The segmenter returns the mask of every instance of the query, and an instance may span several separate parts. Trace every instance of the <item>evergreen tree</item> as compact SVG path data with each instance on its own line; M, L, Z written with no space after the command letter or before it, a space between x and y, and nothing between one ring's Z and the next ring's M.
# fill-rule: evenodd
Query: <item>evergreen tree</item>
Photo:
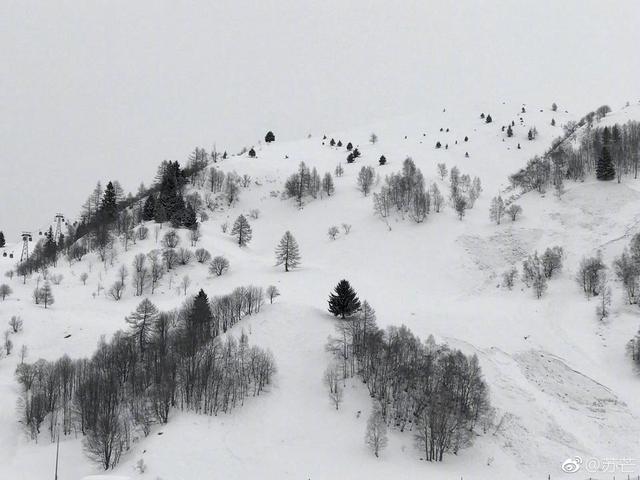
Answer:
M53 305L55 300L52 291L49 281L46 281L44 285L39 290L38 294L40 302L43 304L46 310L48 306Z
M276 249L276 265L280 265L284 264L285 270L287 273L291 267L292 269L298 266L301 259L297 242L293 236L289 231L286 231L279 244Z
M187 205L183 212L182 225L186 228L192 230L196 230L198 223L196 213L194 209L191 204L187 204Z
M510 126L508 126L506 133L507 133L507 137L509 137L509 138L513 136L513 132L511 124Z
M349 142L346 147L347 150L350 151L353 149L352 143L350 142Z
M195 342L206 342L210 337L211 327L211 323L213 319L213 315L208 298L205 292L201 289L195 297L191 308L187 317L187 325L189 332L195 336Z
M386 163L386 157L383 155L381 155L379 159L379 164L380 166L384 166Z
M159 223L163 223L167 221L167 217L165 209L163 205L158 201L154 209L154 218L155 222Z
M103 196L100 210L104 220L108 222L112 222L116 220L117 216L117 197L115 188L113 183L109 182L106 188Z
M237 236L238 240L238 244L242 247L247 245L251 239L252 235L252 231L248 221L242 214L236 220L232 228L231 235Z
M490 123L492 122L492 118L491 115L487 115L485 121L486 123Z
M334 139L332 138L330 141L330 146L332 146L332 147L336 145L336 143Z
M126 322L130 325L132 336L138 344L140 352L144 352L152 334L155 321L157 319L159 312L157 308L149 299L145 298L136 308L136 309L132 314L125 318Z
M357 311L361 305L356 293L351 286L348 281L343 279L337 285L334 290L335 293L331 293L329 299L329 312L336 316L340 316L344 319L346 317L351 315Z
M604 146L598 159L596 167L596 176L598 180L606 181L611 180L615 178L615 170L608 147Z
M153 195L149 195L146 200L143 207L142 216L143 221L149 221L155 219L155 213L156 201Z
M270 131L266 134L265 138L265 142L268 143L275 141L275 136L273 132L271 131Z
M256 157L256 153L253 147L249 150L248 155L250 158L254 158Z
M1 230L0 233L0 248L4 247L6 243L5 239L4 234Z
M55 263L57 255L57 246L54 237L52 227L50 226L48 231L45 235L45 239L43 249L43 253L45 258L47 262L51 263Z
M175 214L184 208L184 203L181 194L181 189L184 184L184 174L181 170L178 161L174 162L165 162L161 167L161 179L158 197L158 204L163 207L165 218L161 221L171 220ZM156 205L156 221L159 221L157 211L160 206Z
M601 153L597 161L596 168L596 176L598 180L607 181L615 178L615 170L609 149L611 141L609 128L605 126L603 134Z

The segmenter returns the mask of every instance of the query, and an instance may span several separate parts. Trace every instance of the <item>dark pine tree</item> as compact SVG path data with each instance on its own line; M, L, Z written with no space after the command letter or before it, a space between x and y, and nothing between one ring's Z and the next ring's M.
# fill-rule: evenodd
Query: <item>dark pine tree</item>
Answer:
M487 115L485 121L486 123L490 123L492 122L492 118L491 115Z
M44 256L48 263L55 263L57 252L57 247L52 228L50 226L48 231L45 235L45 239L43 249Z
M359 148L355 148L352 153L353 153L354 158L358 159L361 155L360 151L357 149Z
M383 155L381 155L379 159L379 165L382 166L386 165L386 157Z
M334 290L334 293L331 293L329 299L329 312L335 316L339 316L344 319L346 317L351 315L357 311L361 305L356 293L351 286L348 281L343 279L337 285Z
M343 145L340 139L337 143L337 147L342 147Z
M191 204L187 204L185 210L183 211L182 224L185 228L192 230L196 230L198 223L196 213L194 209Z
M4 247L6 243L5 239L4 234L1 230L0 233L0 248Z
M511 124L510 126L508 126L506 133L509 138L513 136L513 132Z
M265 138L265 142L268 143L275 141L275 136L273 132L271 131L270 131L266 134Z
M346 147L347 150L350 151L353 149L353 146L351 142L349 142Z
M153 195L149 195L146 200L143 207L142 216L143 221L149 221L155 219L155 210L156 200Z
M601 154L598 159L596 167L596 176L598 180L607 181L615 179L615 169L612 160L608 145L606 144L602 147Z
M334 139L332 138L330 141L330 146L332 146L332 147L336 145L336 143Z
M197 342L205 343L211 337L211 324L213 316L209 302L208 297L205 292L201 289L195 297L187 318L187 322L189 333L195 336Z
M100 211L103 217L106 222L112 222L116 220L117 216L117 198L114 185L111 181L107 185L104 193L101 205Z
M174 214L181 211L184 207L181 194L181 188L184 183L184 178L178 162L167 162L163 170L158 198L158 203L164 208L165 220L173 218ZM157 217L158 206L156 205L156 211L155 216Z
M256 157L256 153L253 147L249 150L248 155L250 158L254 158Z

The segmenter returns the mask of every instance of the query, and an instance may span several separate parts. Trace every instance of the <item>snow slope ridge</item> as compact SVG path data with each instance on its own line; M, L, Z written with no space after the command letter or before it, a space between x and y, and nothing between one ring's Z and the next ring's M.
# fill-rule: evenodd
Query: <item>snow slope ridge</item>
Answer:
M586 300L573 279L581 257L601 249L608 265L638 229L637 203L640 183L625 177L623 183L569 182L562 198L530 192L516 200L525 210L517 222L490 223L489 200L507 187L507 177L534 155L544 153L566 122L580 116L539 106L505 103L472 108L456 105L345 132L319 132L304 140L280 142L255 146L258 157L232 156L218 163L218 168L252 176L251 187L242 188L238 204L209 213L198 246L230 259L229 273L213 278L204 264L192 263L167 274L151 299L160 309L177 308L186 298L175 290L183 275L190 275L189 296L203 288L210 296L225 293L240 285L276 285L283 294L258 314L244 319L228 334L248 333L251 344L272 349L279 372L268 392L229 414L212 417L173 412L167 425L156 426L149 437L136 442L112 474L138 478L135 463L144 458L148 478L193 479L219 475L229 479L422 478L455 479L532 478L562 478L561 463L572 455L639 458L640 384L623 349L638 327L637 311L625 304L621 290L616 284L611 318L602 323L595 318L595 302ZM380 326L405 324L424 340L430 334L458 349L478 354L496 412L496 425L458 455L448 455L442 464L421 463L411 432L391 432L389 445L376 460L363 443L370 398L356 379L347 383L344 403L338 411L329 403L321 375L330 360L324 346L335 325L326 311L327 295L341 278L348 278L360 295L375 307ZM44 433L37 444L27 439L15 417L19 391L13 376L22 344L28 346L27 361L57 358L66 352L72 359L90 355L100 337L127 327L124 318L140 302L129 286L118 303L98 291L98 285L108 288L115 280L120 264L130 265L134 256L160 247L151 224L149 238L119 250L117 258L105 265L92 253L73 265L62 259L50 272L64 275L62 284L53 286L56 303L47 310L33 304L31 294L37 279L2 278L15 292L0 304L0 321L21 315L25 330L12 336L15 352L0 360L0 478L34 479L51 470L56 449ZM380 177L399 170L405 157L411 156L429 184L436 182L446 197L448 184L436 175L438 162L482 179L483 194L461 222L448 204L441 213L431 213L423 224L395 217L385 223L374 215L371 196L364 197L356 185L357 171L364 165L373 166ZM560 244L566 253L563 271L550 281L547 293L539 300L519 282L512 292L499 287L501 273L534 251ZM345 175L335 179L335 196L307 201L301 209L280 197L284 182L302 160L322 175L342 163ZM62 439L60 479L73 480L102 472L83 455L79 437ZM274 248L286 229L292 232L301 247L302 267L288 273L275 266ZM219 226L258 208L260 218L250 219L254 240L243 250ZM354 164L346 165L346 149L329 147L330 138L357 146L363 155ZM602 120L640 118L635 105ZM329 240L326 229L346 222L352 230ZM0 256L0 275L17 261ZM514 121L514 137L508 138L500 127ZM540 136L528 142L527 130L535 125ZM185 231L181 231L181 247L190 245ZM490 125L479 117L481 112L492 114ZM371 132L377 133L378 143L368 143ZM379 155L385 155L388 165L378 166ZM79 277L85 271L89 276L85 286Z

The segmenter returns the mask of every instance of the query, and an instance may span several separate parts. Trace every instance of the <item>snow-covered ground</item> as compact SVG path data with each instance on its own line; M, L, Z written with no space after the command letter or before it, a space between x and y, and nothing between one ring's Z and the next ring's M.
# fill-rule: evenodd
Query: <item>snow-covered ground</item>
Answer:
M283 296L234 327L230 334L249 333L251 342L272 350L279 371L269 391L227 415L212 417L173 412L169 423L135 444L112 474L137 478L135 463L142 458L149 468L143 476L167 480L222 477L230 479L425 478L563 478L561 464L569 457L636 459L636 473L640 466L640 382L625 354L625 344L639 328L636 307L627 306L620 286L615 284L612 314L604 323L596 319L594 301L587 301L573 278L581 257L601 249L608 265L640 228L640 181L568 183L563 198L529 192L518 200L525 212L517 222L490 223L489 200L508 186L507 177L562 134L561 125L580 116L542 106L505 104L437 110L345 132L321 132L299 141L256 146L257 158L232 156L219 164L225 170L252 175L253 186L242 190L239 204L204 221L199 246L230 259L229 274L215 278L198 262L177 269L171 290L167 276L151 299L161 309L176 308L185 298L175 290L182 275L191 276L190 295L202 288L210 295L225 293L240 285L277 285ZM321 377L330 359L324 346L335 325L325 306L329 292L341 278L348 278L361 297L373 304L380 326L405 324L424 339L430 334L454 347L478 355L496 408L496 426L469 448L439 464L421 462L410 432L392 432L388 447L377 460L364 446L364 432L371 399L356 379L349 383L339 412L329 402ZM129 289L119 303L95 293L98 283L108 288L121 264L130 265L135 254L157 248L151 225L149 238L120 253L114 265L105 268L93 253L70 266L63 259L53 271L65 277L54 289L56 304L45 310L30 300L36 278L10 280L14 294L0 304L0 323L17 314L24 318L24 331L13 336L16 352L0 361L0 478L33 479L51 475L56 448L44 432L37 444L26 438L15 418L19 391L13 376L21 345L28 345L28 360L54 359L67 352L73 358L90 355L100 337L126 327L124 318L140 301ZM430 183L436 180L445 194L448 186L437 177L436 166L440 161L482 180L484 193L461 222L448 204L441 213L431 213L423 225L395 218L387 224L374 215L372 201L356 189L356 174L362 165L373 165L380 177L399 170L406 156L412 157ZM534 251L560 244L566 252L564 268L540 301L519 282L513 292L498 287L501 273ZM302 209L279 197L285 179L302 160L323 174L342 162L346 174L335 179L336 195L307 202ZM60 480L73 480L102 472L82 454L80 438L61 441ZM286 229L297 238L303 258L301 267L288 274L274 264L274 248ZM254 240L243 250L219 226L257 207L261 217L251 221ZM347 166L345 149L327 146L331 137L358 145L363 157ZM605 123L640 118L640 108L633 106L610 115ZM10 245L4 250L15 253L14 259L0 256L0 274L15 265L21 245ZM330 241L326 229L344 223L352 224L352 231ZM514 120L515 137L508 139L500 127ZM535 142L525 138L532 125L540 132ZM493 116L491 125L480 119L480 112ZM380 140L373 146L367 140L374 131ZM381 153L387 157L387 166L377 166ZM79 278L83 272L90 274L86 287ZM185 231L181 245L189 245Z

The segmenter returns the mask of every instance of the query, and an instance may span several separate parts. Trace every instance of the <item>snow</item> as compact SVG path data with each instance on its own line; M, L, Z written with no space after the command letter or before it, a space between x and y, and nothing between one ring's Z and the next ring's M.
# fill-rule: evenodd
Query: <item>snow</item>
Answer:
M112 475L136 478L135 462L144 458L148 478L176 479L218 476L231 479L420 478L558 478L562 462L574 455L640 459L637 434L640 430L640 384L623 347L638 329L637 311L626 304L621 288L616 284L611 318L597 321L594 302L585 299L573 278L581 257L601 249L608 265L638 229L640 182L625 177L623 183L569 182L563 198L531 192L518 199L525 212L516 223L491 224L488 213L489 200L508 186L507 177L535 154L543 153L572 115L529 104L524 115L519 104L496 104L429 111L345 132L318 132L309 139L258 146L256 159L233 156L219 164L222 169L251 175L255 184L241 191L240 203L203 223L200 246L230 259L230 271L222 277L209 276L206 266L194 263L176 270L173 290L169 289L167 276L151 300L161 309L177 308L185 298L174 290L183 274L191 276L190 296L202 288L210 295L225 293L240 285L277 285L282 295L258 314L242 320L229 334L248 333L252 343L272 350L278 370L270 390L229 414L211 417L173 411L168 425L156 426L149 437L137 440ZM389 445L377 460L364 446L364 432L371 399L357 379L347 382L344 403L337 412L328 399L321 377L330 359L324 347L335 323L326 311L327 293L344 277L376 310L380 326L405 324L424 339L432 333L437 340L478 356L496 409L496 425L457 456L448 455L442 464L421 463L410 432L391 432ZM17 314L24 318L24 331L13 336L15 353L0 360L0 478L34 479L52 470L56 448L44 431L37 444L26 438L15 418L19 389L13 377L21 344L29 347L28 361L54 359L65 353L74 358L90 355L100 337L126 327L124 318L141 301L128 290L120 303L94 294L99 283L108 288L122 263L129 265L135 254L157 248L151 224L149 236L105 268L93 254L70 266L63 259L53 271L65 275L62 284L53 287L56 303L48 310L32 304L31 294L36 278L6 280L15 292L0 304L2 322ZM372 165L381 176L399 170L405 157L412 156L429 183L436 181L445 195L448 187L436 177L436 163L444 162L482 180L484 192L461 222L449 206L420 224L392 218L388 225L374 216L371 196L364 198L356 187L356 174L362 165ZM566 252L565 267L540 301L519 282L511 292L498 288L501 273L534 251L560 244ZM342 162L346 174L335 179L336 196L307 202L300 211L291 201L272 196L302 160L323 174ZM80 438L61 439L60 480L72 480L103 473L82 454ZM275 266L274 249L285 230L291 230L301 247L302 267L288 273ZM254 240L243 250L219 226L254 208L261 210L260 218L250 221ZM346 150L327 146L331 137L359 146L363 156L353 165L345 164ZM326 229L344 222L352 225L351 233L330 241ZM640 118L640 112L634 105L603 120ZM516 137L508 139L499 127L514 119ZM525 138L529 127L536 125L540 137L531 143ZM17 261L0 257L0 274ZM485 124L479 113L491 113L493 124ZM379 136L376 145L367 143L371 131ZM90 273L85 287L78 277L82 272ZM388 164L379 168L377 158L385 154ZM19 254L20 244L5 247ZM189 243L182 231L182 247ZM438 139L444 148L433 148Z

